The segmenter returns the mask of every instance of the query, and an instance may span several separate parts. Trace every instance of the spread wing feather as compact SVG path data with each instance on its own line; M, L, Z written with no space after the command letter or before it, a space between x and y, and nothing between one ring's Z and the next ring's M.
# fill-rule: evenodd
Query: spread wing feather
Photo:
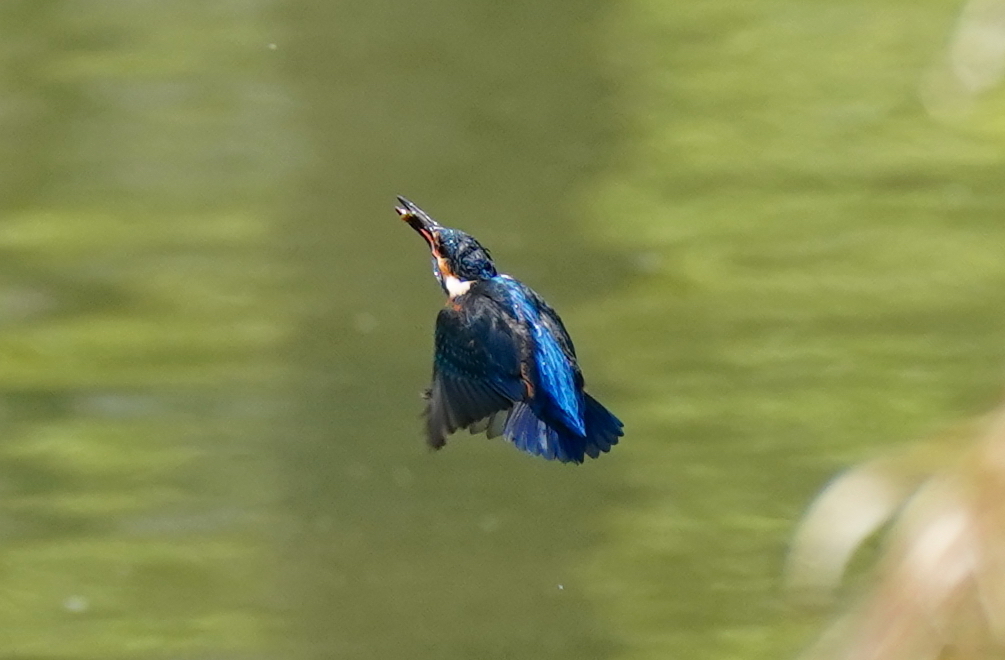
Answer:
M428 445L434 448L443 447L446 436L461 428L474 426L472 431L489 429L492 415L508 409L525 395L519 359L525 338L504 321L505 314L494 308L497 304L494 300L478 293L474 286L470 292L457 298L454 303L442 309L437 318L433 380L428 395L426 411ZM492 430L499 428L496 421Z

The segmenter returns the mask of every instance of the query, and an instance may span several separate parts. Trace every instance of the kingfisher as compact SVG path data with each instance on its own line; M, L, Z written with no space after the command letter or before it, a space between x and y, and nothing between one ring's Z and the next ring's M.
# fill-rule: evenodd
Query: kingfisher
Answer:
M425 395L426 443L435 450L445 446L447 436L462 428L474 434L485 433L488 438L502 436L521 450L547 459L578 464L610 450L623 435L623 423L583 389L584 381L572 342L560 317L534 290L511 276L499 273L488 250L466 232L442 226L412 202L399 196L398 215L423 237L431 252L433 273L448 299L436 318L433 380Z

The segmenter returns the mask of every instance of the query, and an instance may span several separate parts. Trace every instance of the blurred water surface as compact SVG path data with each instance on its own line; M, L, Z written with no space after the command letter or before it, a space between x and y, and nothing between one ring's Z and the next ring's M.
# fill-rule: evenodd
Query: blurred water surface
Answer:
M813 636L820 619L788 610L776 588L788 537L805 503L835 469L993 402L1000 388L1005 287L1002 96L967 99L973 114L932 119L919 99L919 84L938 64L959 7L947 2L571 2L267 2L9 1L0 5L0 429L0 658L774 658L793 654ZM496 442L459 436L434 456L421 445L419 392L428 379L433 319L441 302L423 245L393 214L394 194L406 194L446 224L467 228L492 249L501 267L536 287L560 310L576 341L590 389L626 421L627 438L613 453L581 467L551 465Z

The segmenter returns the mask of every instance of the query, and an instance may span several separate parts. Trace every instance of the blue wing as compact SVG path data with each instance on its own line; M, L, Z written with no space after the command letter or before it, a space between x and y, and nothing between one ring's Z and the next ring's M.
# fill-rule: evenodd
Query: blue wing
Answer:
M484 422L496 412L507 410L524 396L525 388L522 378L519 358L521 339L500 313L493 300L472 291L440 311L436 324L433 380L427 395L426 419L427 423L427 443L436 449L444 445L446 436L461 428Z
M541 402L558 421L575 434L585 435L583 415L584 400L580 382L582 378L577 368L570 364L554 336L543 325L535 325L533 334L536 346L535 361L537 367L538 385L544 398Z
M556 312L533 290L514 279L503 276L510 288L510 300L517 312L528 324L533 341L534 385L535 413L547 423L561 425L576 435L585 436L583 380L569 336Z
M579 463L587 456L595 458L615 445L623 434L623 423L591 396L583 391L584 381L571 339L558 314L533 290L513 279L503 276L519 288L522 312L531 316L535 348L534 357L537 368L536 391L532 400L516 404L509 414L503 434L517 446L525 451L550 459Z

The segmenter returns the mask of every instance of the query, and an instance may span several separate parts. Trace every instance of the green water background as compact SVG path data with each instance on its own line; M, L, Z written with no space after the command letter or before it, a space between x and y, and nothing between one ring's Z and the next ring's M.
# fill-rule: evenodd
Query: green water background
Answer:
M921 100L942 62L962 5L944 1L491 1L371 2L6 0L0 14L0 659L215 658L478 658L745 659L791 657L811 639L825 616L790 607L778 587L787 540L812 495L840 468L991 406L1001 395L1005 296L1005 102L996 89L979 96L967 112L935 117ZM462 226L491 247L502 269L530 283L560 310L577 344L590 389L626 422L625 442L600 460L575 468L532 459L497 441L459 436L436 455L422 447L418 394L428 379L433 319L441 302L423 245L393 214L394 194L406 194L449 225Z

